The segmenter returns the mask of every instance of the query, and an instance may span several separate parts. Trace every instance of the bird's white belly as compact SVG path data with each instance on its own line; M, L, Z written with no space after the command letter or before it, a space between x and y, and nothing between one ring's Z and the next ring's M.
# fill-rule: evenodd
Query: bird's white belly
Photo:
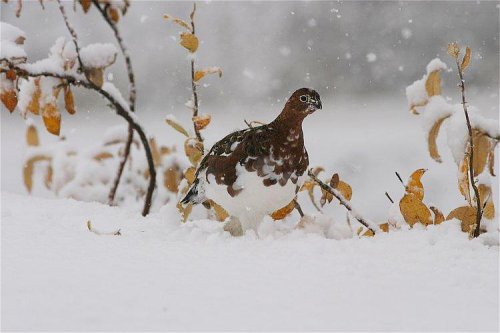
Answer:
M213 176L209 175L209 182L206 181L205 175L199 176L202 181L202 187L205 193L206 198L211 199L220 205L232 216L239 218L242 223L257 223L261 221L264 216L273 212L287 205L295 197L297 185L301 186L305 176L299 178L296 185L290 179L283 187L277 183L270 186L266 186L262 183L264 178L258 176L256 172L247 172L246 170L238 174L237 184L243 189L236 196L231 197L227 191L227 186L217 184Z

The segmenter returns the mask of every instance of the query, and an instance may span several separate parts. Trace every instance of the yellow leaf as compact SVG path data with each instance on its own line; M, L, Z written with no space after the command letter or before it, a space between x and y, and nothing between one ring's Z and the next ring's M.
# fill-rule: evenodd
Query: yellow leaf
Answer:
M23 180L28 192L30 193L32 189L33 183L33 176L34 164L37 162L46 160L46 161L50 160L50 157L42 155L36 155L27 160L24 164L23 169Z
M440 156L438 152L436 140L439 133L440 128L444 120L448 118L450 116L446 116L437 120L432 127L428 135L428 148L430 155L435 161L440 162L442 161Z
M473 155L474 157L473 162L474 176L477 176L482 173L486 165L490 151L490 139L485 135L479 131L474 130L473 135L473 146L474 144Z
M185 128L176 121L172 119L168 118L166 119L166 123L179 132L187 137L189 137L189 135Z
M434 215L434 220L433 224L438 225L436 224L441 224L445 219L443 213L437 208L433 206L430 206L430 208L432 211Z
M481 207L484 207L483 212L483 216L487 219L493 219L495 216L495 210L491 189L490 187L484 184L479 184L478 189L479 190L480 202Z
M495 148L498 143L498 141L496 141L490 145L490 149L488 157L488 163L489 171L492 176L495 176L494 168L495 160Z
M190 26L183 20L179 18L173 17L169 15L165 14L164 17L165 20L170 20L182 27L186 29L191 32L192 30L191 26Z
M187 168L184 173L184 179L185 177L189 184L190 186L194 181L195 180L196 168L192 166L188 168Z
M384 232L389 232L389 223L387 222L385 223L383 223L379 225L379 228Z
M225 221L229 216L229 215L225 209L221 206L212 200L207 200L210 202L210 206L213 210L215 213L217 220L223 222L221 221Z
M192 203L188 203L184 208L180 202L176 205L178 210L181 214L182 218L182 222L186 222L191 212L193 207Z
M418 199L422 201L424 197L424 189L421 180L422 177L427 170L428 169L416 169L410 176L407 183L406 188L406 192L414 194Z
M187 49L192 53L196 52L199 42L197 37L193 34L183 32L185 33L181 33L180 38L181 36L181 40L180 44Z
M449 43L447 49L447 53L454 58L458 58L459 52L460 54L460 49L457 43Z
M72 115L76 113L75 109L73 93L69 87L66 87L64 97L65 107L68 113Z
M474 228L476 221L476 208L469 206L463 206L457 208L450 212L446 218L446 220L450 220L455 218L461 221L461 227L462 231L470 233Z
M15 109L18 103L17 94L15 90L8 90L6 91L2 91L0 95L1 100L2 102L8 110L12 113Z
M341 180L340 179L337 189L339 191L347 201L351 200L352 196L352 189L350 185L345 182Z
M441 94L441 85L440 87L441 81L440 76L440 72L439 70L435 70L428 75L425 85L426 91L429 97L430 97Z
M30 112L36 115L39 115L40 111L40 101L41 93L40 82L40 78L38 78L34 80L35 86L35 90L32 96L29 104L27 108Z
M424 225L427 225L432 223L431 215L430 211L424 203L415 195L411 193L406 193L403 197L399 202L400 210L406 222L412 227L415 223L420 223Z
M166 170L165 169L164 176L164 186L170 191L176 193L178 192L180 181L181 183L182 172L179 166L180 165L174 164Z
M185 153L188 158L193 165L197 165L197 164L201 159L204 153L204 150L203 143L194 138L189 138L185 141L184 145Z
M95 85L100 88L101 88L104 82L104 72L102 68L87 68L86 70L86 74L89 80Z
M287 216L294 210L295 206L295 200L292 200L289 204L275 211L271 214L271 216L273 219L274 220L281 220L285 218Z
M362 236L369 237L373 237L375 235L373 231L369 229L365 231L362 235Z
M222 75L222 70L218 67L210 67L202 70L197 70L194 75L194 81L197 82L201 79L208 74L218 74L220 78Z
M103 152L101 152L93 156L93 159L96 161L100 162L107 159L111 158L114 156L110 153L105 151Z
M155 167L156 166L158 166L161 162L161 157L160 152L158 149L155 138L150 138L149 141L151 151Z
M197 131L198 130L203 130L209 124L211 120L211 116L208 114L204 114L202 115L196 116L192 118L192 120Z
M48 132L50 132L50 133L58 136L60 134L61 116L61 115L54 104L50 103L43 105L42 111L42 115L45 126Z
M470 47L466 47L466 52L463 59L460 67L463 73L468 66L469 66L471 58L471 51Z
M469 159L466 155L459 165L458 172L458 185L460 193L462 194L469 204L470 205L472 206L472 203L470 194L470 190L469 173L468 174L469 166Z
M37 130L35 126L34 125L30 125L27 127L26 134L26 141L28 146L38 146L39 144L39 139Z

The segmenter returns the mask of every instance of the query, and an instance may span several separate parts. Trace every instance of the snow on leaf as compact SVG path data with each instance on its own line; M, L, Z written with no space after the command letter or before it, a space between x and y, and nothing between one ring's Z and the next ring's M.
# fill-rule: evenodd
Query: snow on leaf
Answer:
M112 44L108 43L94 43L82 48L80 51L80 55L85 68L99 68L103 69L111 65L115 62L118 52L116 47Z
M202 79L202 78L208 74L218 74L220 78L222 76L222 72L221 68L217 67L209 67L201 70L197 70L194 75L194 81L197 82Z
M42 115L45 126L48 132L50 133L58 136L60 134L61 116L61 115L57 109L56 105L52 103L46 103L42 108Z
M449 43L447 47L447 52L450 56L454 58L458 58L459 52L460 54L460 49L457 43L453 42L454 43Z
M424 189L421 180L422 177L427 170L428 169L416 169L410 176L407 183L406 188L406 192L409 193L414 194L418 199L422 201L424 197Z
M189 138L185 140L184 147L185 153L188 158L192 164L193 165L197 165L203 156L204 150L203 143L199 141L195 138Z
M291 202L284 207L281 208L275 211L271 214L271 216L273 219L274 220L281 220L285 218L287 216L294 210L295 206L295 200L292 200Z
M461 71L465 71L465 69L469 66L471 58L471 51L470 47L466 47L466 52L462 61L462 62L460 66Z
M427 78L425 85L426 90L428 97L430 97L441 94L441 83L440 74L439 70L435 70L430 73Z
M438 225L436 224L441 224L445 219L443 213L436 207L432 206L428 207L430 208L434 215L434 219L433 224Z
M197 131L198 130L202 130L208 126L211 120L211 116L208 114L202 114L204 115L199 115L192 118L192 120Z

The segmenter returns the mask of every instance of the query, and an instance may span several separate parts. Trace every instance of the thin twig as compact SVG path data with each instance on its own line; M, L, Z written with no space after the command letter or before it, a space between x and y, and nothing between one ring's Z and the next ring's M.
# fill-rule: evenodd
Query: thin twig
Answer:
M404 182L401 177L399 173L396 171L395 173L397 177L403 186L406 188L406 184L405 186Z
M133 70L131 59L126 46L122 38L117 25L108 15L106 9L100 6L98 0L92 0L94 4L114 33L115 37L125 61L129 82L129 108L131 112L135 112L136 96L135 76ZM114 180L108 196L108 204L111 205L113 204L123 171L129 156L133 139L133 129L129 124L127 138L125 145L124 152L121 160Z
M386 197L388 198L391 203L394 203L393 199L391 197L388 192L385 192Z
M301 217L304 217L305 215L300 205L296 199L294 199L294 205L295 205L294 207L299 213Z
M193 98L193 117L197 117L198 115L199 109L199 105L197 91L197 86L195 80L195 64L194 57L192 57L191 60L191 82ZM191 21L192 33L194 36L195 34L195 29L194 16L196 9L196 3L194 3L193 6L193 10L190 16ZM200 142L203 142L203 139L199 130L194 122L193 123L194 130L197 138Z
M348 211L352 213L353 217L359 222L366 227L375 234L375 230L374 223L366 219L355 212L350 202L344 198L344 196L338 191L332 188L328 185L323 182L319 179L317 177L312 171L313 170L308 170L308 174L321 188L329 193L338 199L341 205L343 205Z
M473 235L474 237L478 237L480 232L480 225L482 217L483 211L480 202L480 197L478 188L476 185L474 175L474 152L473 131L468 112L466 100L465 95L465 81L463 76L463 72L457 56L455 59L458 70L460 81L459 85L461 89L462 101L463 108L468 130L469 140L468 154L469 156L469 180L474 192L476 200L476 210L477 208L475 228Z

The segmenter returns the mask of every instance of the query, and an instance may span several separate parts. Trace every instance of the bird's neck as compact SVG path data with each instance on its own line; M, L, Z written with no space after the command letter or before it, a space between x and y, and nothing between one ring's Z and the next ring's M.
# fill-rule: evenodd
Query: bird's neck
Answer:
M289 109L285 108L272 123L271 122L272 127L286 135L291 131L297 132L302 134L302 123L306 115L302 115L301 113L294 110Z

